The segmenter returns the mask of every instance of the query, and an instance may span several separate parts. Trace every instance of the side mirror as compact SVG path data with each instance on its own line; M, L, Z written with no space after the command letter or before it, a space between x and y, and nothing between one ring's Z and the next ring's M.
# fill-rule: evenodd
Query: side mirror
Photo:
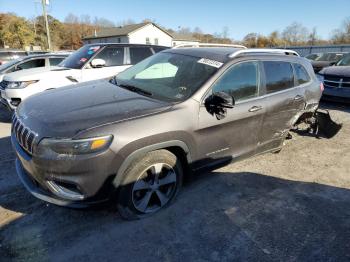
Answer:
M106 63L105 60L101 59L93 59L90 63L90 65L94 68L100 68L104 67Z
M227 113L227 109L230 109L234 107L235 103L234 98L230 95L224 92L216 92L206 98L205 103L204 103L207 110L211 115L215 115L218 120L225 118Z

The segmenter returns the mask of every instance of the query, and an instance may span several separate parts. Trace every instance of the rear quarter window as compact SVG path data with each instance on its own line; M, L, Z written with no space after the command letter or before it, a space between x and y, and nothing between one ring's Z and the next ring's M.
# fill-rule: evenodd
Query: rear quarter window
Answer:
M306 69L300 64L294 64L295 74L298 86L299 85L301 85L310 81L311 79Z
M266 85L266 93L268 94L288 89L294 87L294 76L293 69L291 63L282 61L264 61L263 64L265 73Z

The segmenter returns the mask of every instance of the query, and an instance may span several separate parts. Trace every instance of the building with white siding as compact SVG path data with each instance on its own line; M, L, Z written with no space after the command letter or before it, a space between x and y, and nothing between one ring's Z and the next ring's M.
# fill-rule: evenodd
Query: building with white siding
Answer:
M94 35L83 38L83 44L100 43L122 43L145 44L151 44L156 45L167 46L171 47L180 44L195 44L200 42L191 36L186 35L172 34L155 24L150 22L145 22L147 23L133 24L120 27L103 28L94 34Z

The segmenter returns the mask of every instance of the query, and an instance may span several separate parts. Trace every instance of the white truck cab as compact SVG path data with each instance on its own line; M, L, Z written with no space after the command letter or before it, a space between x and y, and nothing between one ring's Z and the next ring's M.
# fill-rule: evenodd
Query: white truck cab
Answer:
M167 48L168 47L134 44L114 44L109 43L105 44L93 44L85 45L62 61L58 66L46 68L38 68L25 70L11 73L4 76L3 80L0 84L0 102L5 105L10 109L13 110L24 100L28 97L43 91L83 82L111 77L123 71L127 68L154 54Z

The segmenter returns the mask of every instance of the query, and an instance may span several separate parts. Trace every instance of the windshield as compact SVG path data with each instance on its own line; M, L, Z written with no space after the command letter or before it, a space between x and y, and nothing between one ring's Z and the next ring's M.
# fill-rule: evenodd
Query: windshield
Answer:
M337 63L337 66L350 66L350 54L349 54L345 56Z
M185 55L166 53L159 53L146 59L116 76L116 84L122 87L131 87L157 99L175 102L183 101L188 98L210 78L218 69L217 67L200 62L204 59Z
M10 61L0 66L0 73L4 73L3 72L17 63L23 60L24 58L22 57L20 58L18 58Z
M63 67L74 69L81 69L92 56L104 46L96 45L92 45L94 46L88 45L90 46L84 46L79 49L75 52L73 53L60 63L58 66Z
M321 56L316 58L315 61L336 61L340 60L343 56L343 54L335 53L323 53Z

